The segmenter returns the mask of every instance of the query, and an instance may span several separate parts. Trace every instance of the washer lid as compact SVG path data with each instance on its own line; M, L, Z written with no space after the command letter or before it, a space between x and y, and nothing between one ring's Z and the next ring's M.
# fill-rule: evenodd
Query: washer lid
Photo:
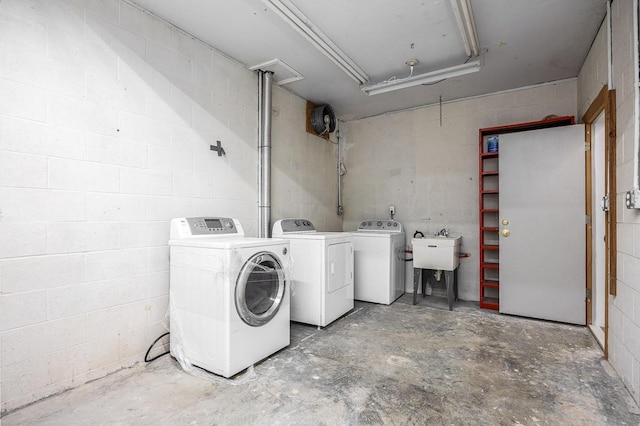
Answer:
M399 232L377 231L359 231L354 233L353 240L361 240L364 238L372 238L387 239L391 240L396 239L403 239L404 241L405 236L405 232Z
M355 233L347 232L313 232L309 233L305 232L303 233L288 233L281 235L282 238L293 239L300 240L298 239L313 240L339 240L337 239L346 240L351 240Z
M175 246L201 247L208 248L229 249L251 247L264 247L284 245L288 245L289 243L287 239L273 238L236 237L228 237L224 238L220 237L213 237L209 238L203 237L199 238L183 239L169 240L169 246Z

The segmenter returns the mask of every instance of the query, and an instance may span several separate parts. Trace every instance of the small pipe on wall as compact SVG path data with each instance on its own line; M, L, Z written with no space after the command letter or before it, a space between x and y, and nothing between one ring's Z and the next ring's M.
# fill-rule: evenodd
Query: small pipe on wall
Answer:
M342 175L347 172L344 168L342 156L342 143L341 132L339 128L336 134L337 138L337 173L337 215L343 215L344 209L342 202L342 180L341 182Z
M640 11L639 8L638 0L634 0L633 3L634 8L633 19L633 40L634 82L634 161L634 177L633 188L636 189L640 188L640 131L640 82L639 73L640 69L639 58L639 43L640 33L638 24Z

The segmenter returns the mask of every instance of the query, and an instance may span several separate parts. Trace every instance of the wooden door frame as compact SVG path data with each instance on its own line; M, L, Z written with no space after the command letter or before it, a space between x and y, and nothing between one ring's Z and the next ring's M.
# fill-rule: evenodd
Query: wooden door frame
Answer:
M585 142L591 145L593 124L599 115L604 111L605 145L605 191L609 198L609 210L605 216L605 237L606 241L605 270L606 277L605 282L605 302L604 357L608 360L608 329L609 295L615 296L617 292L617 245L616 222L617 218L616 185L616 93L605 85L582 117L582 121L585 125ZM593 274L593 240L591 218L593 218L592 200L592 153L590 149L585 151L585 204L586 214L589 219L586 225L586 284L588 293L593 290L592 278ZM587 311L586 324L589 324L592 313L592 307L591 298L586 298Z

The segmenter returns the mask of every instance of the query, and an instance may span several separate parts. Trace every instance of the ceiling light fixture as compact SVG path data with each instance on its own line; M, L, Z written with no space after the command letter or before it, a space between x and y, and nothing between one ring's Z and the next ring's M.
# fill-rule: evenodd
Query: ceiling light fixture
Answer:
M263 2L281 17L286 22L333 62L348 75L359 84L364 84L370 79L365 72L361 69L334 43L301 11L288 0L263 0Z
M453 10L461 37L466 51L467 57L475 57L479 55L479 45L474 18L471 8L470 0L450 0L451 6Z
M389 80L372 85L362 87L361 90L368 95L374 95L424 84L434 83L445 79L452 78L476 72L480 70L480 60L477 59L466 63L430 72L411 76L405 79Z

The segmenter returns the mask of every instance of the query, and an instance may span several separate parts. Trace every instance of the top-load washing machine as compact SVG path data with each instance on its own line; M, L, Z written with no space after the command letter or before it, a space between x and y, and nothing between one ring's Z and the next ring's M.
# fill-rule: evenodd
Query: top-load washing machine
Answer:
M371 220L361 222L357 230L353 235L354 253L354 288L355 300L384 304L390 304L404 293L405 285L404 281L405 273L405 233L400 223L394 220Z
M352 242L352 233L340 232L317 232L311 221L304 219L282 219L274 223L272 236L289 239L290 243L292 263L291 272L291 320L324 327L354 308L354 303L354 258Z
M170 231L170 352L185 369L198 367L225 377L230 377L290 344L290 295L287 277L290 260L288 240L245 237L242 227L235 218L173 218Z

